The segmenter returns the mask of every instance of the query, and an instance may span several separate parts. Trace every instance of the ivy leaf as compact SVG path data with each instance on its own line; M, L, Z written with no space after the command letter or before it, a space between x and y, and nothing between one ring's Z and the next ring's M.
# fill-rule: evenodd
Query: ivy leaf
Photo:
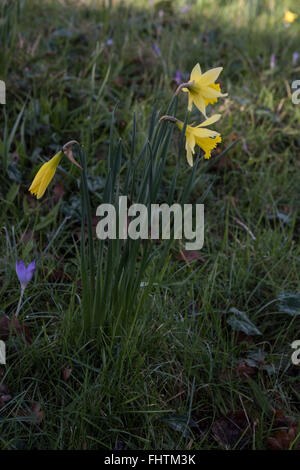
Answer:
M174 430L178 432L182 433L183 437L188 437L189 435L189 428L192 427L198 427L197 423L190 419L189 420L187 416L171 415L160 419L161 422L165 422Z
M262 335L262 334L256 326L252 323L244 312L242 312L235 308L230 308L230 312L234 314L232 315L227 319L227 323L236 331L241 331L247 335Z
M280 312L287 313L290 315L295 316L300 314L300 293L282 292L278 295L279 306L278 304L278 307L280 311Z

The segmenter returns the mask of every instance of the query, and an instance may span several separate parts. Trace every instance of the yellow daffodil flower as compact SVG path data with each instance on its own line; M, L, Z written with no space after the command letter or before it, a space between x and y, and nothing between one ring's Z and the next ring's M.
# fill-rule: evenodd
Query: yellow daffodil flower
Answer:
M53 178L57 168L61 160L63 155L63 151L59 151L54 157L47 162L43 164L37 173L29 189L30 193L34 195L39 199L43 196L48 186Z
M221 137L219 133L206 128L205 127L210 125L216 122L220 119L221 115L220 114L216 114L206 120L202 123L195 127L187 125L185 130L186 144L185 146L187 154L187 160L190 166L193 166L193 157L195 145L198 145L204 152L204 158L209 159L211 156L211 151L216 148L217 144L221 142ZM183 129L184 123L181 121L176 120L177 127L181 130Z
M63 154L75 165L82 170L82 167L76 161L73 156L72 145L81 145L75 140L71 140L65 144L59 152L51 159L47 162L43 164L37 173L29 189L30 193L34 195L39 199L43 196L47 188L54 176L57 168L62 158Z
M218 67L210 70L202 74L201 69L199 63L193 68L191 73L189 82L182 88L183 91L188 93L188 110L191 111L193 103L202 113L206 118L206 107L208 104L212 104L216 102L219 97L227 96L227 93L222 95L221 89L219 84L215 82L223 69L222 67Z
M289 23L293 23L298 16L298 15L288 10L286 12L285 10L284 21L284 22Z

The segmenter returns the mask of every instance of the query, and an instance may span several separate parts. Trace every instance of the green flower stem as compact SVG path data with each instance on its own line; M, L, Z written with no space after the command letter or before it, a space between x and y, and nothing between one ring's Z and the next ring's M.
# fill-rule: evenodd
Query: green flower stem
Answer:
M18 304L17 309L15 315L17 317L20 311L25 290L25 286L23 285L21 285L21 290Z

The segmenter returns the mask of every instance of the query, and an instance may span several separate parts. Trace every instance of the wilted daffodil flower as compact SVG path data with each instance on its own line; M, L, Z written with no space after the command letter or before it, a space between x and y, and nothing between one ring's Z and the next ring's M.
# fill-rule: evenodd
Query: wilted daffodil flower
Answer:
M298 16L298 15L288 10L286 10L285 13L284 18L284 22L287 23L293 23Z
M76 162L73 156L71 148L72 144L77 144L79 145L77 141L71 141L64 145L62 150L60 151L52 158L47 162L43 164L37 173L29 189L30 193L34 195L39 199L43 196L46 190L54 176L57 168L64 154L68 157L70 161L81 169L82 169L80 165Z
M215 103L219 97L224 97L228 95L221 93L221 89L220 84L216 83L215 82L223 69L221 66L210 70L202 74L199 62L193 69L191 73L189 82L181 84L176 91L176 95L181 90L188 93L188 110L191 111L193 103L202 113L206 118L206 105Z
M212 116L197 126L193 126L187 125L185 130L186 144L185 146L187 154L187 160L190 166L193 166L193 157L195 145L198 145L204 152L204 158L209 159L211 156L211 152L217 145L222 140L220 135L218 132L205 128L208 126L216 122L220 119L221 115L217 114ZM182 130L184 126L184 123L171 116L163 116L160 120L168 120L175 123L180 130Z

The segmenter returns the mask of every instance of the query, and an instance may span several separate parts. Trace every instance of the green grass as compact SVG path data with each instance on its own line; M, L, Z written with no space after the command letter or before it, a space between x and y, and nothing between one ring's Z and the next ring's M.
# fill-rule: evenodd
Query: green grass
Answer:
M19 287L14 270L15 259L39 259L37 272L26 290L20 320L31 330L31 345L14 336L7 341L7 366L0 366L0 383L7 385L11 397L0 410L0 449L113 449L120 440L124 449L211 449L228 448L267 449L269 439L276 431L275 409L299 422L299 367L291 365L291 343L299 337L300 316L284 313L277 300L281 291L299 293L299 183L299 130L300 108L291 101L291 82L300 78L300 63L292 65L292 56L299 48L299 18L287 28L282 21L285 8L300 14L298 1L207 0L190 2L190 10L182 14L180 2L157 2L155 7L144 1L80 4L28 0L2 8L1 31L0 79L6 81L7 105L1 106L0 155L1 236L0 241L0 312L12 317L18 301ZM112 113L116 106L114 140L122 139L124 163L130 156L134 116L136 120L135 159L140 153L147 137L153 108L164 114L176 88L173 77L179 69L185 80L198 60L203 70L222 65L222 88L230 95L213 107L224 116L216 126L223 138L220 153L235 140L239 142L223 157L217 160L218 150L209 162L200 161L189 201L195 203L205 195L206 240L199 259L188 263L178 258L180 245L173 244L153 285L131 305L125 291L127 323L112 335L117 306L122 304L122 290L111 300L113 307L99 333L86 335L82 327L81 225L80 172L65 159L44 198L37 202L27 191L38 165L50 157L66 142L74 138L85 146L93 217L101 201L108 176L108 157ZM191 173L183 151L179 152L180 134L175 129L160 188L161 201L166 201L179 154L177 196ZM227 321L232 307L244 312L261 333L250 337L234 330ZM264 359L245 376L238 365L260 351ZM241 409L246 413L239 433L224 424L225 415L235 422ZM177 116L185 120L186 95L179 95ZM43 416L32 413L32 403L39 403ZM68 365L73 371L67 381L62 374ZM275 68L270 68L271 53L276 55ZM154 43L161 49L161 58L153 50ZM200 115L194 110L190 120L199 120ZM225 429L226 440L216 429ZM297 447L297 438L289 447Z

